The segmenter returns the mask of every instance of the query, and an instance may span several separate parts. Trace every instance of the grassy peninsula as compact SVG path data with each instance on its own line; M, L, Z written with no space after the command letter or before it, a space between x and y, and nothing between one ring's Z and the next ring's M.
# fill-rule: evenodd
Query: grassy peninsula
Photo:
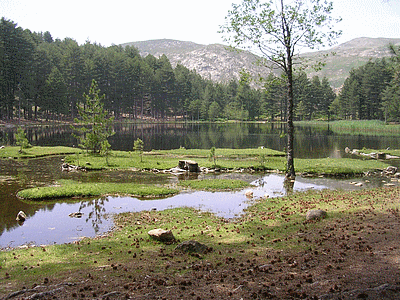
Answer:
M80 167L86 170L117 170L148 171L160 173L176 168L180 160L195 160L200 167L206 168L206 172L215 171L215 168L223 172L250 172L263 171L285 172L286 160L283 152L263 148L245 149L216 149L213 157L210 158L210 150L204 149L187 149L161 150L142 153L118 151L113 151L107 157L82 153L78 149L61 147L52 148L48 147L34 147L29 154L38 153L42 155L51 155L65 151L70 151L75 154L66 155L65 160L66 164ZM52 199L74 197L87 197L114 194L121 194L139 197L156 197L177 194L181 188L186 188L210 190L222 190L243 188L249 184L239 180L216 181L208 180L206 181L194 181L182 182L176 187L125 183L108 183L100 182L93 184L66 181L53 183L49 186L31 188L18 192L18 197L23 199L36 200ZM319 159L296 159L295 164L298 173L314 176L318 175L333 176L355 176L371 170L382 170L389 165L384 161L370 159L334 158L323 158Z

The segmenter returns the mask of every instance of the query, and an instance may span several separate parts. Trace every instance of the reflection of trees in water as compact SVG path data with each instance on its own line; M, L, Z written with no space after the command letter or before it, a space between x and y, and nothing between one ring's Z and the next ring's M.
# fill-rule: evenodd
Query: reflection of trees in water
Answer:
M91 211L87 214L86 221L87 222L91 221L92 225L93 228L96 234L99 232L99 228L103 221L106 210L104 206L107 201L108 203L108 199L107 197L103 197L99 199L95 199L81 202L78 212L82 212L82 210L87 209L91 209Z
M283 184L283 186L286 192L286 195L289 195L293 193L294 188L295 180L289 179L285 177Z

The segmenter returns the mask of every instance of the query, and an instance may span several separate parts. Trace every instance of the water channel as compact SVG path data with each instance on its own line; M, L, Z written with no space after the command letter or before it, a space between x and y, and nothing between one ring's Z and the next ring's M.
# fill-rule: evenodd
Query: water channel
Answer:
M70 199L66 201L24 202L16 198L17 191L27 187L48 185L60 179L72 179L84 182L109 181L162 184L180 180L177 176L161 176L148 173L139 173L128 171L90 172L79 172L75 173L61 172L62 156L29 160L0 160L0 248L15 247L23 245L35 245L72 242L83 237L91 237L105 233L113 227L112 214L129 211L158 210L186 206L211 212L225 218L233 218L240 215L251 202L244 194L244 191L219 193L201 192L184 193L163 199L145 200L129 197L107 197L91 199ZM135 139L140 138L144 140L146 150L157 149L170 149L182 147L210 149L213 145L217 148L250 148L262 146L282 151L286 141L281 136L285 129L279 126L268 124L195 124L128 124L115 126L116 133L110 140L113 150L131 150ZM399 149L400 140L395 136L356 136L338 135L326 130L316 130L312 128L297 128L295 140L296 157L310 158L325 157L341 157L345 147L362 149L363 147L378 149L389 147ZM57 145L72 146L78 142L72 137L70 126L44 126L26 128L28 138L33 145L52 146ZM271 197L286 195L282 176L275 174L231 174L217 175L223 177L236 177L252 183L255 198L263 196L267 194ZM330 188L348 189L361 188L350 184L348 180L338 180L323 178L302 178L298 177L294 185L294 191ZM0 131L0 141L4 144L13 144L16 127L8 127ZM14 219L20 209L28 215L28 219L23 223L19 223ZM381 179L363 184L368 187L379 186L385 184ZM82 218L73 218L68 215L75 212L83 213Z

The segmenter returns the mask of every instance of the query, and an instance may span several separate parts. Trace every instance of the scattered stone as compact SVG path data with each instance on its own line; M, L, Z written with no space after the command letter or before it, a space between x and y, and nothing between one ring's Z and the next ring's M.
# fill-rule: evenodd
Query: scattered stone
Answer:
M71 165L67 163L63 163L61 167L61 170L67 172L84 171L86 171L86 168L83 168L79 166Z
M175 238L171 230L157 229L153 229L148 232L148 235L153 238L159 241L166 243L171 243L175 242Z
M394 166L388 166L387 168L383 170L382 174L388 176L392 176L396 174L398 170L398 168Z
M175 250L187 253L194 253L205 254L213 251L213 249L212 248L193 240L189 240L191 241L187 241L183 242L177 246Z
M253 191L248 190L248 191L245 192L246 197L251 198L253 197Z
M20 212L18 213L16 219L17 221L24 222L27 218L26 214L22 211L18 211Z
M311 210L307 212L306 216L306 220L307 220L323 219L327 217L327 212L322 210Z
M73 212L75 213L71 213L70 212L69 217L74 218L81 218L84 214L80 212Z

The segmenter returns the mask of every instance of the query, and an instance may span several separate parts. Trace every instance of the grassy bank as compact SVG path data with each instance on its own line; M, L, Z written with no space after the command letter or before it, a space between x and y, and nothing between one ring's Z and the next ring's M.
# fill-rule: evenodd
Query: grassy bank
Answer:
M374 215L381 215L387 219L386 215L398 208L400 188L395 187L347 192L331 191L296 193L287 197L262 200L250 207L242 218L229 222L208 213L199 212L192 209L182 208L157 212L125 213L115 218L118 229L111 234L101 238L87 239L71 244L38 247L0 252L0 271L1 275L0 292L4 295L21 288L46 282L76 282L89 279L91 286L104 286L104 282L111 282L118 279L133 282L145 276L156 278L163 277L184 276L192 272L191 266L211 264L212 269L224 268L233 262L245 264L256 259L271 261L265 253L275 250L302 251L315 246L307 242L312 231L320 232L319 243L324 243L321 234L321 229L327 235L332 222L351 224L359 215L364 216L370 212ZM149 238L147 232L155 228L171 229L174 235L179 241L196 240L214 249L211 253L201 255L202 261L196 256L175 253L176 244L166 245ZM304 223L306 211L313 208L325 209L328 213L328 218L316 223ZM279 252L275 252L275 261L285 258ZM347 225L350 233L353 225ZM354 231L358 225L354 222Z
M55 155L66 155L79 153L83 151L80 149L69 147L60 146L52 147L42 147L36 146L26 149L20 152L20 147L16 146L6 146L0 150L0 158L11 158L15 159L22 158L34 158Z
M134 168L140 170L153 170L151 169L165 170L177 167L179 160L191 159L196 161L200 167L214 168L214 162L209 160L208 155L210 151L201 149L175 149L177 150L154 151L143 153L142 158L137 153L117 151L113 151L111 156L107 158L96 156L89 156L81 154L67 156L65 161L73 165L78 165L89 170L110 169L129 169ZM231 170L239 169L266 170L277 170L281 172L285 172L286 166L286 159L282 152L266 149L259 149L216 149L216 164L219 168ZM332 176L353 175L361 174L367 171L386 168L388 166L384 161L368 160L362 160L347 158L324 158L320 159L295 159L296 173L325 174Z
M307 121L295 122L295 126L311 126L319 128L323 130L329 130L333 132L341 134L358 135L394 135L400 133L400 124L386 124L385 122L377 120L341 120L337 121L333 121L329 122L323 121Z
M53 199L58 198L87 197L109 195L130 195L136 197L158 197L172 195L178 193L178 190L173 188L160 186L142 184L122 183L85 183L63 180L57 185L45 187L39 187L26 189L18 192L17 196L22 199L37 200Z
M231 190L242 189L250 186L250 184L241 180L218 179L214 179L210 180L199 180L181 181L179 182L179 186L196 190L218 191L225 190Z

